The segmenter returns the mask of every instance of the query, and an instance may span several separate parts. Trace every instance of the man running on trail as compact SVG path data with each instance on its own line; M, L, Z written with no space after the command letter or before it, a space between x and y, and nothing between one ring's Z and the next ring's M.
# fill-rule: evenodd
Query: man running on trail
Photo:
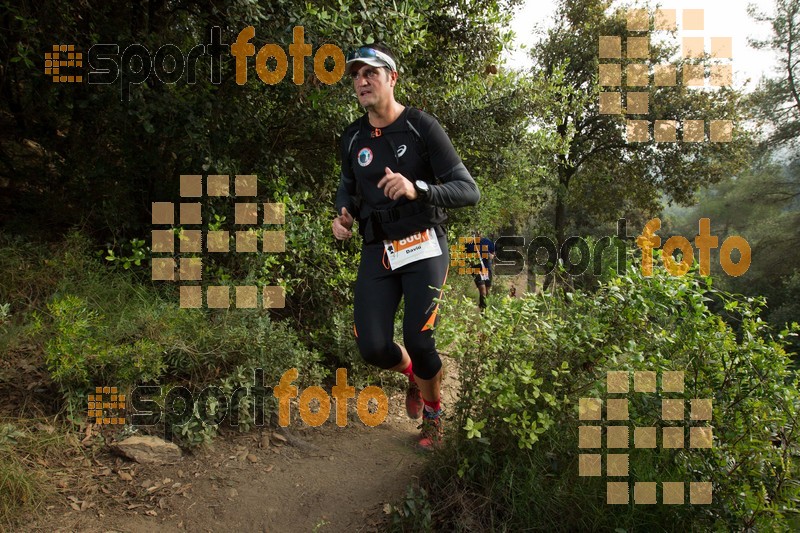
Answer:
M481 237L481 232L476 230L474 241L468 244L465 248L466 252L473 254L479 254L479 262L472 265L472 268L478 272L474 274L474 282L479 291L479 306L482 312L486 307L486 301L492 282L492 272L491 263L494 257L495 248L493 241L485 237Z
M354 329L360 354L367 363L406 374L410 382L406 397L407 414L414 419L423 418L419 446L429 449L438 444L442 435L440 393L442 363L436 348L432 330L436 324L438 307L434 299L439 297L447 276L449 256L445 230L441 227L447 218L442 208L454 208L476 204L480 197L476 184L459 157L446 133L433 117L417 109L404 106L394 99L394 89L398 76L395 57L386 46L371 44L348 53L345 71L350 74L358 101L368 112L346 128L341 140L342 170L335 205L337 216L332 223L333 235L340 240L351 238L354 219L358 219L363 245L355 290ZM393 341L394 319L401 297L404 301L403 347Z

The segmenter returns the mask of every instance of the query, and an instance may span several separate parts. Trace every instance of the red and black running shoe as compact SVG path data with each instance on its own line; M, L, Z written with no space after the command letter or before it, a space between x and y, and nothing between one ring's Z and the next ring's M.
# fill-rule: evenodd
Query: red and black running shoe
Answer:
M418 447L427 451L431 451L438 448L441 444L443 434L441 416L441 410L433 413L426 411L423 414L423 419L422 423L419 427L421 430L421 437L418 443Z

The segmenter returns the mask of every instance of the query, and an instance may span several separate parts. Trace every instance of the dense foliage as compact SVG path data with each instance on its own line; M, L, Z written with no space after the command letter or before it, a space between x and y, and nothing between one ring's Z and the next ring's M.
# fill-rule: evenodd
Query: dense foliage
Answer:
M438 495L434 503L413 512L422 502L412 494L398 513L400 524L426 525L432 512L434 527L452 523L453 530L520 530L536 523L537 528L569 531L662 529L666 522L678 529L786 529L797 525L798 411L800 396L784 347L789 331L773 337L760 315L761 303L716 290L711 279L697 276L672 277L660 268L648 279L636 265L591 293L578 291L505 300L479 321L470 320L459 305L446 305L446 326L439 334L452 341L451 351L460 359L461 395L451 422L451 441L431 465L427 494ZM690 450L688 429L682 449L663 449L660 428L657 449L629 449L630 478L579 477L578 453L629 453L604 446L601 450L578 449L578 430L579 422L578 398L627 397L629 422L602 422L603 426L662 427L682 424L662 421L661 398L684 398L686 406L685 426L705 425L689 420L690 398L712 398L713 448ZM712 481L714 493L712 505L606 505L606 481ZM664 371L684 371L685 391L679 394L633 392L606 396L606 371L655 371L660 377ZM724 308L729 323L710 307Z
M361 43L385 41L399 57L398 101L436 114L483 192L480 206L451 212L450 240L472 228L509 235L548 235L560 245L570 233L600 237L613 234L618 217L627 217L630 234L663 209L663 202L703 204L696 210L665 215L665 228L692 237L699 217L711 217L716 236L740 233L753 243L752 272L738 280L640 275L636 270L605 272L612 259L603 258L601 275L565 276L546 293L507 300L497 291L486 314L478 321L473 304L459 299L472 282L466 277L451 279L438 343L460 363L461 398L451 411L449 445L436 459L425 487L410 491L393 516L399 527L474 530L661 528L796 528L797 381L788 366L787 343L797 341L783 328L800 317L800 276L797 271L797 164L791 151L797 128L797 0L777 0L773 39L762 44L779 52L784 70L749 99L733 88L708 91L677 86L649 88L650 109L638 119L731 119L738 124L731 143L627 143L624 116L599 114L600 86L598 36L625 34L625 11L605 0L559 0L556 21L532 50L530 70L511 71L501 59L512 38L507 25L521 0L228 1L53 2L23 3L0 0L0 351L0 390L22 395L24 407L63 421L67 431L85 424L85 396L97 385L183 387L194 393L212 385L227 394L252 382L254 368L263 368L265 382L274 384L288 367L300 368L300 383L319 383L335 367L348 366L355 384L392 379L360 362L352 334L352 289L359 257L359 241L336 242L329 233L334 193L339 177L339 132L360 114L347 79L329 86L320 81L307 57L303 83L263 84L250 57L247 82L236 83L235 60L223 46L168 84L169 73L159 69L139 84L120 77L109 84L55 83L44 73L43 54L55 44L74 43L85 55L94 43L117 43L120 55L143 45L152 57L164 45L175 45L184 55L219 32L220 43L232 43L247 25L255 27L255 49L272 42L287 50L299 25L314 50L327 43L346 49ZM604 479L578 477L578 397L604 396L606 370L685 370L687 398L713 398L714 447L709 450L633 450L630 455L631 479L713 481L715 500L707 506L607 506ZM260 201L286 204L286 253L205 254L204 281L222 284L282 285L288 297L282 310L178 310L175 284L151 281L151 202L179 202L180 174L257 174ZM32 443L20 423L0 423L0 523L37 499L37 479L29 471ZM209 441L220 429L195 410L184 417L166 416L153 431L171 429L181 445L194 446ZM233 197L205 201L203 229L231 229L235 211ZM659 425L660 395L631 395L631 425ZM676 43L668 38L651 45L652 62L673 62ZM755 153L750 116L776 132ZM236 417L242 431L256 423L245 401ZM21 387L12 382L21 373L43 377Z

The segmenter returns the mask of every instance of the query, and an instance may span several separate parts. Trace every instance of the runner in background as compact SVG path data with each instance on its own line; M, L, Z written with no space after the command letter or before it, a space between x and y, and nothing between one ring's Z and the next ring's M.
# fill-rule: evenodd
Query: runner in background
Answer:
M335 205L337 216L332 223L333 235L340 240L350 238L355 219L363 242L354 299L354 331L361 356L369 363L385 369L401 372L409 378L405 409L411 418L423 418L419 446L429 450L438 444L442 435L440 390L442 362L436 349L433 332L437 319L438 306L435 302L446 280L449 263L449 249L443 224L447 218L443 209L475 205L480 197L476 184L459 157L446 133L433 117L417 109L404 106L394 99L394 90L398 77L396 61L389 48L371 43L347 55L346 72L351 76L356 97L367 113L346 128L341 140L341 177ZM394 342L394 318L402 296L404 302L403 347Z
M482 312L486 307L486 299L489 293L491 287L493 275L492 270L492 261L494 257L495 248L493 241L485 237L481 237L481 231L474 231L474 242L469 242L465 248L468 253L480 254L480 262L472 264L472 268L480 271L474 275L474 282L479 291L479 306Z

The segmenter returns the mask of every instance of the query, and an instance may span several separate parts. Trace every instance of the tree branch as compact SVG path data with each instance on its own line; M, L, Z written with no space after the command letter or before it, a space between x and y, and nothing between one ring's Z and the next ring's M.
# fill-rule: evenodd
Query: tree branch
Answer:
M798 111L800 111L800 95L795 84L794 75L792 65L793 61L792 56L792 44L795 38L794 33L795 26L794 25L794 20L796 13L796 8L788 12L788 43L787 47L788 55L787 68L788 66L788 78L790 89L795 101Z

